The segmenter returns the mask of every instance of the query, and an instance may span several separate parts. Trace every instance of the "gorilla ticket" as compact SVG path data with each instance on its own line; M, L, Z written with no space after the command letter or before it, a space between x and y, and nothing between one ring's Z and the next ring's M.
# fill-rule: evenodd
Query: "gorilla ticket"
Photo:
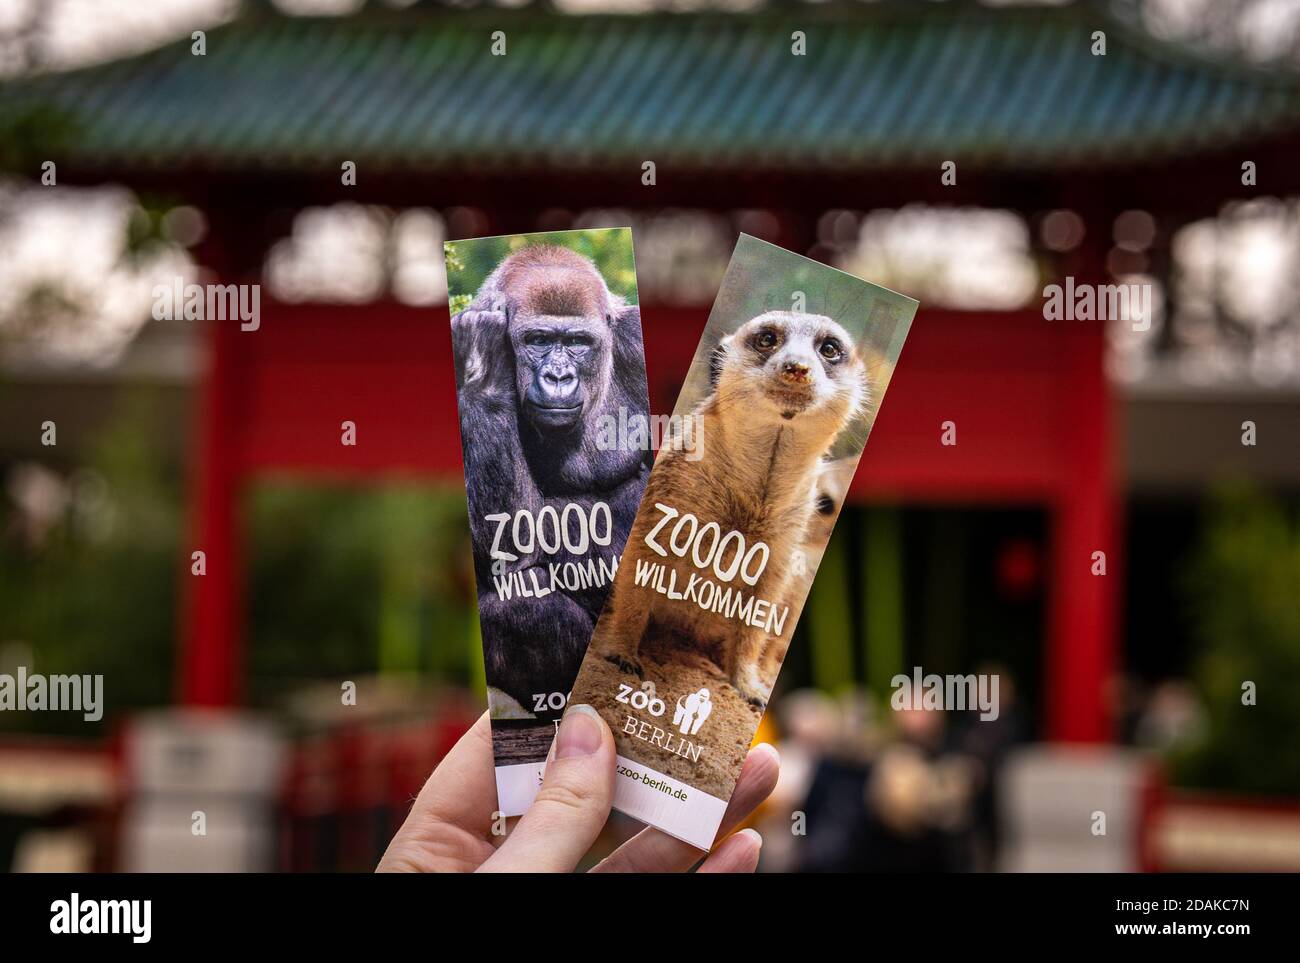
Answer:
M607 602L601 614L569 701L592 705L610 723L619 749L614 807L705 850L711 846L770 693L915 311L917 302L743 234L732 257L672 418L673 433L659 451Z
M554 731L612 582L651 466L646 377L631 232L627 228L496 237L450 242L445 247L461 437L500 810L506 815L522 814L535 796Z

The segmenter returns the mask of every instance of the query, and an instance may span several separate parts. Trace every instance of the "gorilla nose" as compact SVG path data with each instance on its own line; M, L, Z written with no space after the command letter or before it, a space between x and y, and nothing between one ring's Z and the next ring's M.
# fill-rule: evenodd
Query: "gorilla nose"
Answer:
M810 373L810 369L807 365L796 362L785 362L781 369L781 375L784 380L799 383L806 382Z
M575 372L564 372L544 371L541 376L543 393L547 401L558 406L566 404L573 400L577 393L578 379Z

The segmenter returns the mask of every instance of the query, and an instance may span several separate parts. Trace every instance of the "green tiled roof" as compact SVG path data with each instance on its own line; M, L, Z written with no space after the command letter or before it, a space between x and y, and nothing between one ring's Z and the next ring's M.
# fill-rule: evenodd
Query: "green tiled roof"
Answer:
M63 133L63 155L91 168L321 169L348 158L379 169L434 171L451 167L552 166L572 172L654 160L681 168L873 170L927 165L949 159L994 169L1118 163L1227 147L1296 127L1300 119L1300 83L1295 79L1193 56L1118 25L1090 7L989 9L929 4L787 7L754 13L563 16L534 10L363 14L347 18L254 17L211 30L204 58L191 55L189 39L124 61L0 87L0 141L6 124L44 124ZM491 56L491 33L506 31L508 55ZM1107 31L1107 56L1090 53L1095 29ZM807 56L791 55L791 33L806 32Z

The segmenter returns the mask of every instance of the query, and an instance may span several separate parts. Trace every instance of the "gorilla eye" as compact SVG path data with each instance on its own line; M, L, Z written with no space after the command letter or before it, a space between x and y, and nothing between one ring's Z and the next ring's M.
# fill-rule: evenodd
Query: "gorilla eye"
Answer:
M755 336L753 343L758 350L770 350L776 347L778 340L777 334L770 329L764 329Z
M549 334L542 332L533 332L525 335L524 340L525 344L531 346L546 346L552 343L552 338Z
M819 350L822 357L828 361L833 362L839 361L842 357L844 353L840 344L836 339L828 337L822 341Z
M566 347L591 347L591 339L584 335L572 335L565 338L564 342Z

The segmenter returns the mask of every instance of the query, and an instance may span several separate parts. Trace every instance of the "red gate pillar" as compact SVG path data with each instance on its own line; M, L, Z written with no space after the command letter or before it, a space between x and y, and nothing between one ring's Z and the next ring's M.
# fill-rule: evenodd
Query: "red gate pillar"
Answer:
M1104 368L1104 322L1064 321L1044 322L1061 325L1064 349L1062 395L1062 455L1065 468L1052 511L1052 575L1045 687L1048 736L1055 741L1100 742L1111 736L1107 692L1115 664L1117 603L1121 574L1115 532L1116 507L1111 461L1112 402ZM1102 564L1093 555L1104 552L1105 574L1093 574Z
M180 700L190 706L228 706L238 700L242 667L239 659L241 619L239 600L242 575L238 499L241 470L240 466L237 360L234 339L239 336L239 320L207 321L208 365L197 412L196 455L192 462L190 543L185 548L185 567L182 577L188 581L182 625L179 674ZM206 573L193 575L192 552L204 551Z

